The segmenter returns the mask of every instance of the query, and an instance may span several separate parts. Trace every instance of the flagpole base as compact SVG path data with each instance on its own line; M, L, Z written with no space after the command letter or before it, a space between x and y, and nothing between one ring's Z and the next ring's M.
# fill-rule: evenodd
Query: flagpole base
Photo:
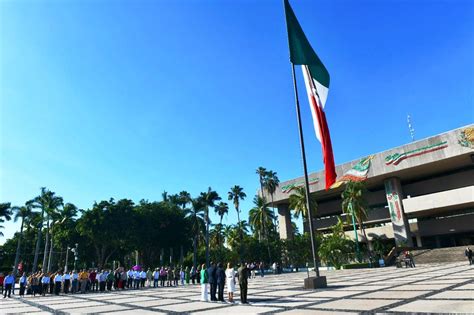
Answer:
M322 276L316 277L317 276L312 276L304 279L304 289L311 289L326 288L327 286L326 276Z

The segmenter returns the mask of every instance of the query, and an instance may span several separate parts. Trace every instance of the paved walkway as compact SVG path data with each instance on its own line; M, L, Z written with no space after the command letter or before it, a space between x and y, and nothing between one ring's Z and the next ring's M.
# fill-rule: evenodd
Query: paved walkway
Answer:
M435 313L474 313L474 266L468 266L465 262L445 265L426 265L411 269L384 268L334 271L321 271L327 277L329 288L322 290L309 291L301 289L306 273L295 273L252 279L249 285L249 305L200 302L200 287L196 286L123 291L119 292L37 297L28 296L24 298L0 299L0 313L21 313L28 314L51 313L104 313L123 314L162 313L225 314L333 314L380 313L418 312Z

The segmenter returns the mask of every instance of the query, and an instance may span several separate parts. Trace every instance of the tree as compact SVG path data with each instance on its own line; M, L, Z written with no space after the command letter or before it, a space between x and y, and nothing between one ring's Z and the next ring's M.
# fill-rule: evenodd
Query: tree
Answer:
M12 211L11 207L11 203L0 203L0 223L5 223L3 222L11 220ZM0 233L0 237L4 235L1 231ZM4 228L1 224L0 227L0 228Z
M264 189L264 182L267 175L267 173L266 168L260 166L260 167L257 168L256 172L259 176L260 190L262 198L264 193L263 187Z
M294 210L294 215L297 219L301 214L303 217L304 227L307 225L308 213L306 201L306 191L304 187L297 187L293 188L294 192L289 198L289 207ZM315 199L310 194L310 205L313 216L317 210L317 203Z
M218 202L220 203L215 206L215 210L216 214L220 217L220 224L222 224L222 222L223 216L227 214L229 209L228 204L224 202Z
M200 198L201 196L203 202L205 214L206 234L206 265L208 266L210 265L209 248L209 226L211 222L210 223L209 214L209 207L215 207L215 202L216 202L222 199L219 196L216 191L214 191L209 187L207 192L205 192L201 193Z
M103 201L94 203L93 207L83 212L81 217L77 222L77 229L80 235L87 244L90 244L87 255L93 257L95 253L95 261L100 268L104 267L116 252L128 253L134 246L139 229L136 223L136 214L134 210L134 203L130 200L126 199L122 199L116 202L112 198L108 201Z
M186 208L187 204L189 204L190 203L192 198L189 192L185 191L181 191L179 194L179 205L184 209Z
M191 222L191 230L193 241L193 266L197 267L197 256L198 240L203 233L203 228L205 224L204 219L204 201L199 197L197 198L191 199L191 208L185 209L185 215L187 219Z
M228 193L228 200L230 200L233 202L238 218L238 222L237 226L239 227L241 226L240 222L240 209L239 211L240 200L244 200L246 198L246 194L243 192L243 188L237 185L236 185L232 187ZM240 238L241 241L243 236L243 235L242 231L239 232Z
M345 189L341 195L342 201L342 208L343 212L347 214L347 219L349 223L353 216L355 220L358 224L363 234L366 241L368 242L368 240L363 223L367 218L367 202L365 198L365 194L366 190L364 182L359 182L349 181L346 185Z
M37 268L38 256L39 252L39 248L41 240L41 236L44 217L45 211L47 215L47 230L46 235L45 248L43 260L43 272L47 271L46 270L46 259L47 249L49 238L49 226L50 214L52 213L63 204L63 199L55 194L55 193L49 190L42 186L40 195L35 198L33 204L35 208L41 208L41 221L38 227L38 234L35 252L35 256L33 264L33 272L35 272Z
M13 269L14 275L18 274L17 273L20 254L21 248L21 241L23 237L23 232L25 221L28 217L30 217L33 211L33 201L27 201L24 206L20 207L14 207L11 209L15 212L14 221L15 222L16 222L21 218L20 234L18 238L17 247Z
M271 199L271 203L273 210L273 214L275 222L274 221L275 226L277 226L276 219L274 203L273 198L277 188L278 187L280 182L276 172L269 170L271 171L268 171L264 180L264 186L267 191L270 195Z
M273 217L272 212L268 209L266 199L257 195L254 199L254 205L256 206L249 211L249 223L253 230L257 232L259 240L265 239L267 244L267 248L269 261L271 261L270 247L269 246L268 231L271 227L273 221Z
M336 269L340 269L342 265L348 263L352 259L354 255L353 250L354 246L352 241L345 235L343 222L338 218L338 223L332 227L332 234L328 234L323 238L318 252L321 259L328 265L334 266Z

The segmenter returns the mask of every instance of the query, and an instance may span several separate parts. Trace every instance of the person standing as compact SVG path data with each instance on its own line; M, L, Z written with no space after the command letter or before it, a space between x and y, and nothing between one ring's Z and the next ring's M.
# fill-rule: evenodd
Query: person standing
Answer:
M103 292L105 291L106 283L106 275L103 269L97 276L99 283L99 292Z
M64 293L67 294L69 293L69 289L71 281L71 276L68 272L64 273L63 278L64 283L63 286Z
M186 285L189 285L190 281L190 271L188 266L186 266L184 273L185 271L185 279Z
M54 279L54 293L55 295L59 295L61 290L62 280L62 273L58 271Z
M160 274L158 269L157 267L153 273L153 286L155 289L158 285L159 278Z
M235 291L235 271L230 263L227 264L226 274L227 286L228 298L229 302L233 303L233 295Z
M265 270L265 266L263 262L260 262L259 269L260 269L260 273L261 277L264 277Z
M162 266L160 270L160 283L161 287L164 287L165 285L165 281L167 276L165 268Z
M133 272L130 268L127 272L127 288L132 288L133 286Z
M190 274L191 278L191 281L193 285L195 284L196 276L196 269L194 265L191 268Z
M249 269L248 269L246 264L242 263L238 270L238 276L239 280L240 292L241 303L244 304L248 304L247 297L248 281L249 273Z
M47 274L43 274L41 281L42 287L42 291L41 293L44 297L48 290L50 282L50 278L49 274L45 273Z
M71 275L72 281L72 290L71 290L73 294L77 293L78 289L79 276L76 270L73 270Z
M12 273L10 273L5 277L4 282L4 298L6 298L8 292L8 298L10 298L13 285L14 281L15 283L15 278Z
M472 265L473 263L473 252L468 246L465 251L465 255L467 258L469 262L469 265Z
M92 269L90 273L89 272L89 277L91 289L91 291L98 291L97 270Z
M207 302L208 300L208 272L205 264L202 264L202 267L200 273L201 293L201 301Z
M19 282L20 286L20 290L19 293L20 297L23 297L25 292L25 289L27 285L27 279L26 274L24 271L22 275L20 278Z
M217 270L215 264L216 263L211 262L211 264L209 268L207 269L208 273L208 280L210 287L210 300L213 301L217 301L216 295L217 283L217 278L216 274Z
M82 294L84 294L86 292L87 282L88 284L89 275L88 273L84 268L81 273L79 275L80 289Z
M223 302L224 302L224 287L226 279L226 275L224 270L223 267L222 263L219 263L218 266L217 270L216 270L218 295L218 301Z
M3 296L4 286L4 281L5 277L3 273L0 273L0 287L1 291L0 291Z
M113 274L112 270L108 270L105 272L106 278L107 291L112 291L112 287L115 279L114 272Z

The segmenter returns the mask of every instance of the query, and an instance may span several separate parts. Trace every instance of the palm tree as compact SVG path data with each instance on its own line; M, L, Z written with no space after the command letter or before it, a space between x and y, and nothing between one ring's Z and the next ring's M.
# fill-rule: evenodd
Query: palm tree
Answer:
M308 223L308 213L306 201L306 192L305 187L297 187L293 189L294 193L289 197L289 205L290 209L294 210L294 215L297 219L302 214L304 225L304 229ZM311 214L315 214L317 210L317 204L315 199L310 194L310 200Z
M213 229L210 232L210 243L213 247L220 248L223 246L222 236L224 231L224 227L223 224L219 223L215 225L214 225Z
M54 244L53 240L54 240L54 231L57 235L57 229L63 225L67 225L76 215L78 211L77 207L71 203L66 203L63 208L56 211L52 213L52 222L50 231L51 236L49 254L47 271L50 271L52 255ZM66 229L67 233L71 233L70 229Z
M270 170L270 171L267 172L267 176L265 178L264 187L270 195L271 197L271 203L273 210L273 214L275 222L274 221L275 226L278 226L276 220L275 210L273 198L277 188L279 185L280 181L278 177L276 172Z
M190 203L192 198L191 197L190 193L186 191L181 191L178 196L179 196L179 204L183 207L181 208L185 209L187 204Z
M342 201L342 208L343 212L347 214L348 221L354 218L357 222L363 234L366 241L368 241L363 223L367 218L368 214L367 211L368 207L367 202L365 199L365 194L366 190L364 182L359 182L349 181L346 185L345 189L341 195Z
M222 222L223 216L227 214L229 209L228 204L224 202L218 202L220 203L215 206L215 210L216 214L220 217L220 224L222 224Z
M18 266L21 247L21 241L23 237L23 232L25 221L28 217L30 217L32 213L33 205L32 206L33 201L29 201L25 203L25 206L19 207L13 207L12 210L15 211L14 222L17 222L21 217L21 221L20 234L18 238L16 254L15 256L15 260L13 270L15 277L17 273L17 266Z
M257 232L259 240L265 239L267 244L268 256L270 262L271 260L270 248L269 246L268 231L273 221L273 217L272 212L268 209L266 199L257 195L253 200L255 207L249 211L249 223L253 230Z
M216 205L214 209L216 213L220 218L220 222L219 223L220 227L221 227L219 231L222 231L222 220L224 215L228 213L229 208L227 203L223 202L218 202L220 203ZM218 236L216 237L221 238L222 233L216 235ZM217 243L221 244L221 242L223 247L223 241L222 243L219 239ZM213 229L216 230L217 224L216 227Z
M0 223L11 220L12 211L11 208L11 203L0 203ZM0 236L3 236L3 234L4 233L0 232ZM0 227L0 228L4 228L1 224Z
M237 213L238 219L238 225L237 225L240 229L241 224L240 223L240 212L239 208L240 200L244 200L246 196L247 195L243 192L243 188L237 185L236 185L232 187L228 193L228 200L232 200L233 203ZM243 231L239 232L241 242L242 240L242 232Z
M264 190L263 192L265 178L267 175L267 173L266 168L260 166L260 167L257 168L256 173L257 174L259 175L260 188L261 196L264 196Z
M201 198L195 198L191 200L191 208L184 209L185 217L191 220L191 230L193 237L193 264L196 268L197 264L197 248L199 236L202 234L202 228L204 225L204 207L203 202Z
M56 196L54 192L50 191L44 187L41 188L41 194L35 198L33 204L35 208L41 208L41 221L38 227L38 236L36 245L35 254L33 265L33 272L37 272L36 271L38 260L39 248L41 239L41 235L44 217L45 211L47 215L47 227L45 247L44 255L43 260L43 272L47 271L46 270L46 259L47 249L49 238L49 222L51 213L53 213L63 204L63 200L60 196Z
M210 223L209 214L209 207L215 207L215 202L221 200L217 192L212 190L210 186L207 192L202 192L200 196L202 198L204 205L205 214L206 234L206 265L208 266L210 265L209 248L209 227Z

